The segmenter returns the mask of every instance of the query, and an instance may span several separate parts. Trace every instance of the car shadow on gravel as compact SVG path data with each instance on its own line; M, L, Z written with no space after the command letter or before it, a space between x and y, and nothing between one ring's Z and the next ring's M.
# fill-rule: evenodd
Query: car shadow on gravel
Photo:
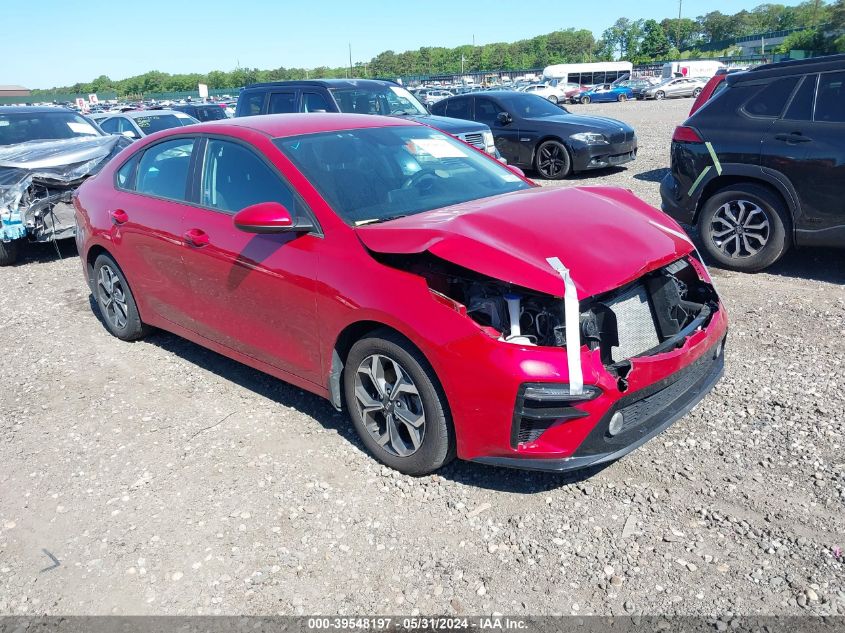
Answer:
M337 412L327 400L170 333L158 329L143 339L143 343L154 345L226 380L267 399L311 417L327 429L333 430L368 457L372 458L358 437L353 426L344 413ZM445 479L470 486L498 491L525 494L537 494L565 486L578 484L590 478L608 465L603 465L569 473L555 473L524 471L478 464L461 460L456 460L435 473ZM89 303L92 311L105 329L105 324L100 314L93 295L89 295Z
M33 243L26 243L21 251L18 259L15 265L20 266L35 263L49 263L61 259L74 258L78 257L78 252L75 240L71 239L64 239L53 242Z
M633 178L637 180L649 182L661 182L670 169L665 167L663 168L658 168L638 173L633 175Z

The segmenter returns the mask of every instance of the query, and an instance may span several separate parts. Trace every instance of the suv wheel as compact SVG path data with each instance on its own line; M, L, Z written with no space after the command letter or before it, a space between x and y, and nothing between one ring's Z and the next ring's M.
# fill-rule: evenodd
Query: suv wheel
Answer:
M705 251L720 265L729 269L746 272L756 272L770 266L782 257L791 245L791 235L788 229L789 218L785 204L777 195L765 188L751 183L738 183L717 192L706 201L698 219L698 228Z
M354 344L348 355L343 377L346 405L359 437L370 452L380 461L394 469L409 475L424 475L436 470L453 459L455 452L455 441L445 397L437 383L432 369L421 353L399 336L389 331L378 331Z

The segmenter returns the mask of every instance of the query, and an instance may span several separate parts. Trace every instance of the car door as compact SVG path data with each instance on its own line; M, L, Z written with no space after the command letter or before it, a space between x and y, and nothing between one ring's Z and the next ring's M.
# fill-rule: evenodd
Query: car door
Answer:
M315 288L317 253L323 239L317 234L253 234L239 231L234 227L233 216L243 208L262 202L280 202L294 215L310 213L292 188L269 162L251 145L232 139L209 137L204 143L204 159L196 173L196 204L184 217L183 232L189 237L184 256L184 265L191 285L197 333L231 349L308 380L321 382L321 370L315 302Z
M184 271L182 257L183 246L182 229L183 216L188 206L188 175L191 169L196 141L193 136L168 139L151 145L135 155L117 170L115 181L115 194L109 211L116 228L113 238L116 259L131 282L133 292L139 302L143 314L150 309L161 318L186 328L192 328L190 301L191 290Z
M504 123L499 120L499 114L507 112L505 108L493 98L489 97L475 96L474 101L474 120L489 126L493 132L496 148L509 163L523 163L523 158L519 139L520 135L519 122L513 114L509 112L511 119L509 123Z
M808 233L842 231L845 226L845 148L845 71L806 75L791 96L781 118L774 123L762 142L762 164L787 176L799 198L800 212L795 221L800 242L803 232ZM796 78L778 80L795 84Z

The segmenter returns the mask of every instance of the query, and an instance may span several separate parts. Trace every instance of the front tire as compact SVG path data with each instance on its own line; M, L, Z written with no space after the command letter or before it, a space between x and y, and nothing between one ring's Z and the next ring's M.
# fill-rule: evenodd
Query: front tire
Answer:
M627 101L627 96L623 94L619 94L617 99L619 103L620 102L624 102Z
M665 92L661 91L657 91L655 94L655 100L663 100L665 97Z
M550 95L548 98L548 100L552 103L557 105L559 100L558 101L558 97L555 95Z
M355 343L348 354L343 376L346 406L360 439L375 458L388 466L403 473L415 476L429 474L451 461L455 455L454 433L446 399L431 367L421 353L403 338L391 331L380 330Z
M94 266L94 293L98 308L106 327L113 336L125 341L133 341L141 338L148 333L150 328L142 322L130 287L123 273L113 258L106 254L102 254L96 258Z
M584 105L591 103L591 98L588 96L582 96L580 99L581 104L586 104Z
M547 140L538 147L535 158L535 170L544 178L550 180L557 180L562 179L569 175L571 168L571 159L568 150L564 144L555 140Z
M701 94L702 90L701 88L697 88L693 91L692 96L694 98L696 98Z
M770 266L780 259L791 247L791 224L785 203L776 194L761 186L750 183L738 183L718 191L706 201L698 219L698 227L701 241L706 253L722 267L743 272L757 272Z
M14 240L9 242L0 242L0 266L8 266L13 264L18 260L22 240Z

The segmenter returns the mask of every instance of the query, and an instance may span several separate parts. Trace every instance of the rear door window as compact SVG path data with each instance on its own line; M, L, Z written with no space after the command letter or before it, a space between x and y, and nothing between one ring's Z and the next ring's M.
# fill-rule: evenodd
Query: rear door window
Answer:
M275 92L270 94L269 104L267 114L283 113L292 113L297 112L296 95L295 91L286 91L284 92Z
M821 73L818 86L815 109L815 122L833 122L840 123L845 122L845 72Z
M156 144L145 151L140 161L138 168L135 188L138 193L179 201L187 201L188 177L194 145L194 139L180 138Z
M811 121L813 114L813 106L816 90L817 74L804 77L799 87L793 96L791 101L788 106L783 118L788 120L799 121Z
M262 114L262 110L265 98L265 93L261 92L253 92L245 95L241 95L238 102L238 116L252 116Z
M464 97L462 98L454 98L447 101L445 108L445 116L468 120L472 120L471 101L470 97Z
M775 118L780 116L793 90L797 84L799 77L792 76L773 80L764 85L746 104L744 108L747 114L757 117L766 117Z
M329 105L326 99L322 94L314 92L303 92L303 112L329 112L333 109Z
M498 114L503 111L494 101L488 98L479 98L476 98L475 108L476 112L475 120L486 124L492 128L496 123Z

